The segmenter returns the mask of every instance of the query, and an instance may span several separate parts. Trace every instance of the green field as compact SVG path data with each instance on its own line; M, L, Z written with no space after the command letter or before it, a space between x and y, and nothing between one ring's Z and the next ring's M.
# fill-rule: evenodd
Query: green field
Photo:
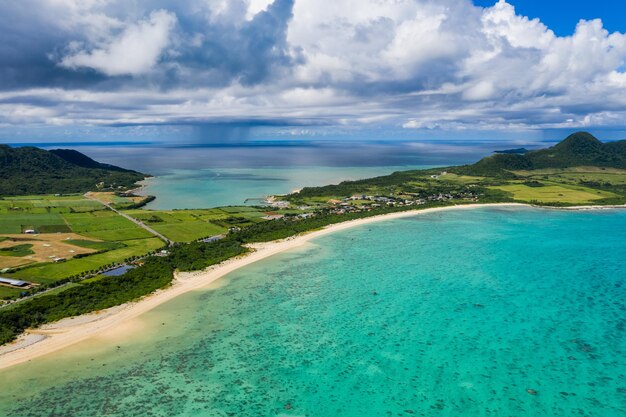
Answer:
M164 243L159 238L149 238L147 239L130 240L124 241L125 247L76 259L71 259L66 262L60 263L51 263L41 264L19 270L15 273L11 274L10 278L20 279L42 283L47 283L51 282L87 271L96 270L111 263L120 262L129 257L140 256L163 247Z
M202 238L221 234L227 231L227 229L207 222L182 222L180 223L151 225L157 232L161 233L172 241L181 242L188 242Z
M75 283L69 283L69 284L50 290L47 292L39 294L33 296L33 298L43 297L44 296L57 294L59 293L80 285L81 284ZM24 290L5 287L0 286L0 299L9 296L16 297ZM18 302L14 304L10 305L3 308L2 311L9 310L20 304Z
M526 177L530 179L545 180L567 184L588 184L598 186L626 186L626 170L615 169L611 168L585 167L574 167L576 168L558 169L547 169L531 171L515 171L515 174Z
M21 212L17 213L4 213L0 214L0 233L7 234L18 234L27 229L34 229L42 233L49 232L70 232L69 228L60 214L54 213L25 213Z
M21 257L34 254L34 252L31 248L34 246L31 244L22 244L4 248L0 248L0 256L4 256Z
M101 203L87 199L80 195L44 195L40 196L6 197L0 199L0 234L19 234L28 229L33 229L40 233L73 232L85 237L84 239L73 239L67 243L101 252L96 254L74 258L62 263L41 263L29 265L8 276L10 277L45 284L90 270L96 270L108 264L122 262L127 258L144 255L149 252L160 248L165 244L134 223L105 208ZM13 256L20 257L30 255L32 251L23 244L1 250L0 256ZM0 287L0 297L19 295L23 290L4 287ZM203 232L212 231L216 227L208 223ZM196 225L191 225L188 232L202 230Z
M71 231L62 214L103 211L104 207L99 203L87 199L80 195L62 196L53 196L45 195L40 196L6 197L0 199L0 233L11 234L18 234L27 229L34 229L42 233L70 232Z
M111 211L98 211L86 213L70 213L61 215L75 233L101 240L118 241L122 241L146 238L153 236L150 233L128 220Z
M205 237L217 235L227 232L230 227L235 226L240 227L263 221L263 217L267 215L263 209L243 206L244 207L228 207L212 209L156 211L150 210L130 210L125 213L143 222L172 241L181 242L189 242Z
M462 184L468 184L477 183L485 179L485 177L472 176L464 175L459 175L452 173L447 173L444 175L438 175L435 181L445 182L447 181ZM423 182L421 185L425 185Z
M53 196L55 195L44 195L42 196L3 197L0 201L0 214L4 212L21 211L28 213L41 213L45 212L58 213L80 212L98 210L103 210L104 208L100 203L87 199L81 195Z
M582 187L567 185L546 185L537 187L533 187L522 184L510 184L508 185L490 187L490 188L504 191L512 194L513 199L519 201L530 202L534 201L544 203L551 203L588 204L598 200L617 197L619 196L609 192Z
M134 209L142 206L153 199L155 197L147 196L130 195L126 193L110 192L90 192L85 195L90 199L97 200L96 204L102 203L107 204L119 210L126 209Z
M98 241L94 241L79 239L71 239L63 242L73 245L85 248L92 249L99 251L107 251L122 248L128 245L121 242L117 242L105 241L102 242Z

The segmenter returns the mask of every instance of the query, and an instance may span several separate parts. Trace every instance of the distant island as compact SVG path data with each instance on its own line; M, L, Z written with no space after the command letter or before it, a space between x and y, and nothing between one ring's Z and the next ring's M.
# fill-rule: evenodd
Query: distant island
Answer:
M530 152L528 149L524 148L514 148L516 149L500 150L494 151L494 153L501 154L524 154Z
M147 175L138 172L100 163L76 151L0 147L0 296L6 303L0 310L0 344L13 341L27 329L64 318L113 307L173 285L176 272L200 270L236 257L238 264L229 264L229 270L290 246L278 240L333 227L345 227L350 220L369 221L382 215L410 215L418 210L441 210L460 206L474 207L486 204L528 204L553 207L582 208L626 205L626 141L603 143L588 133L578 132L551 148L521 153L496 153L470 165L397 172L385 176L318 187L307 187L295 193L269 197L265 205L170 211L137 210L143 198L118 191L130 189ZM259 243L264 243L265 255L257 253ZM219 277L224 270L215 269L210 277Z

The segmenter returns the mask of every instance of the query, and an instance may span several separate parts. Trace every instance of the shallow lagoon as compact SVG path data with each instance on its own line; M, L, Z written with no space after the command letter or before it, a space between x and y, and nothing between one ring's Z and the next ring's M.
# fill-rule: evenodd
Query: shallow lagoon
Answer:
M53 356L2 371L4 386L0 398L0 416L338 416L618 416L626 413L626 211L568 212L529 209L495 208L475 210L442 212L368 225L319 238L306 247L273 257L230 275L215 288L184 295L125 326L123 339L105 335Z
M431 168L431 166L406 166L356 167L337 167L308 166L302 167L276 168L272 167L256 168L232 168L180 170L174 170L146 181L141 193L145 195L155 195L156 199L144 208L156 210L187 209L235 205L263 205L266 197L272 195L288 194L298 189L309 186L317 186L390 174L396 171Z
M246 204L256 204L267 195L285 194L306 186L319 186L338 182L391 174L395 171L464 164L477 160L497 147L505 147L510 144L500 142L476 142L426 143L395 141L372 142L368 141L351 141L346 143L326 140L320 142L270 140L238 143L182 145L144 144L133 146L111 144L99 146L84 146L77 149L100 161L156 175L149 180L143 192L158 197L146 207L159 210L198 208Z

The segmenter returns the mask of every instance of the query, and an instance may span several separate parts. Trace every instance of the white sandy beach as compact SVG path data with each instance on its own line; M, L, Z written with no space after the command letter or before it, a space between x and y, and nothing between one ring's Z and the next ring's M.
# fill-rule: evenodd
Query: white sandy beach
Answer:
M7 368L68 347L92 337L106 333L113 336L124 324L166 302L184 293L205 287L226 275L238 269L281 252L298 247L315 238L346 229L375 222L450 210L466 210L489 206L525 206L517 203L507 203L503 204L473 204L399 212L349 221L332 225L320 230L278 241L252 245L253 252L227 261L202 271L177 274L172 286L145 297L139 301L79 317L66 319L29 331L13 343L0 347L0 369Z

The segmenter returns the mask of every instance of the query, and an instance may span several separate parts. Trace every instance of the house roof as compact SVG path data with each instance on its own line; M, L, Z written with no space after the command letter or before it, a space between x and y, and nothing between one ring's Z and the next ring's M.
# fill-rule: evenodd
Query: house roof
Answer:
M9 279L9 278L0 277L0 283L3 283L15 286L24 286L29 284L29 283L25 281Z

